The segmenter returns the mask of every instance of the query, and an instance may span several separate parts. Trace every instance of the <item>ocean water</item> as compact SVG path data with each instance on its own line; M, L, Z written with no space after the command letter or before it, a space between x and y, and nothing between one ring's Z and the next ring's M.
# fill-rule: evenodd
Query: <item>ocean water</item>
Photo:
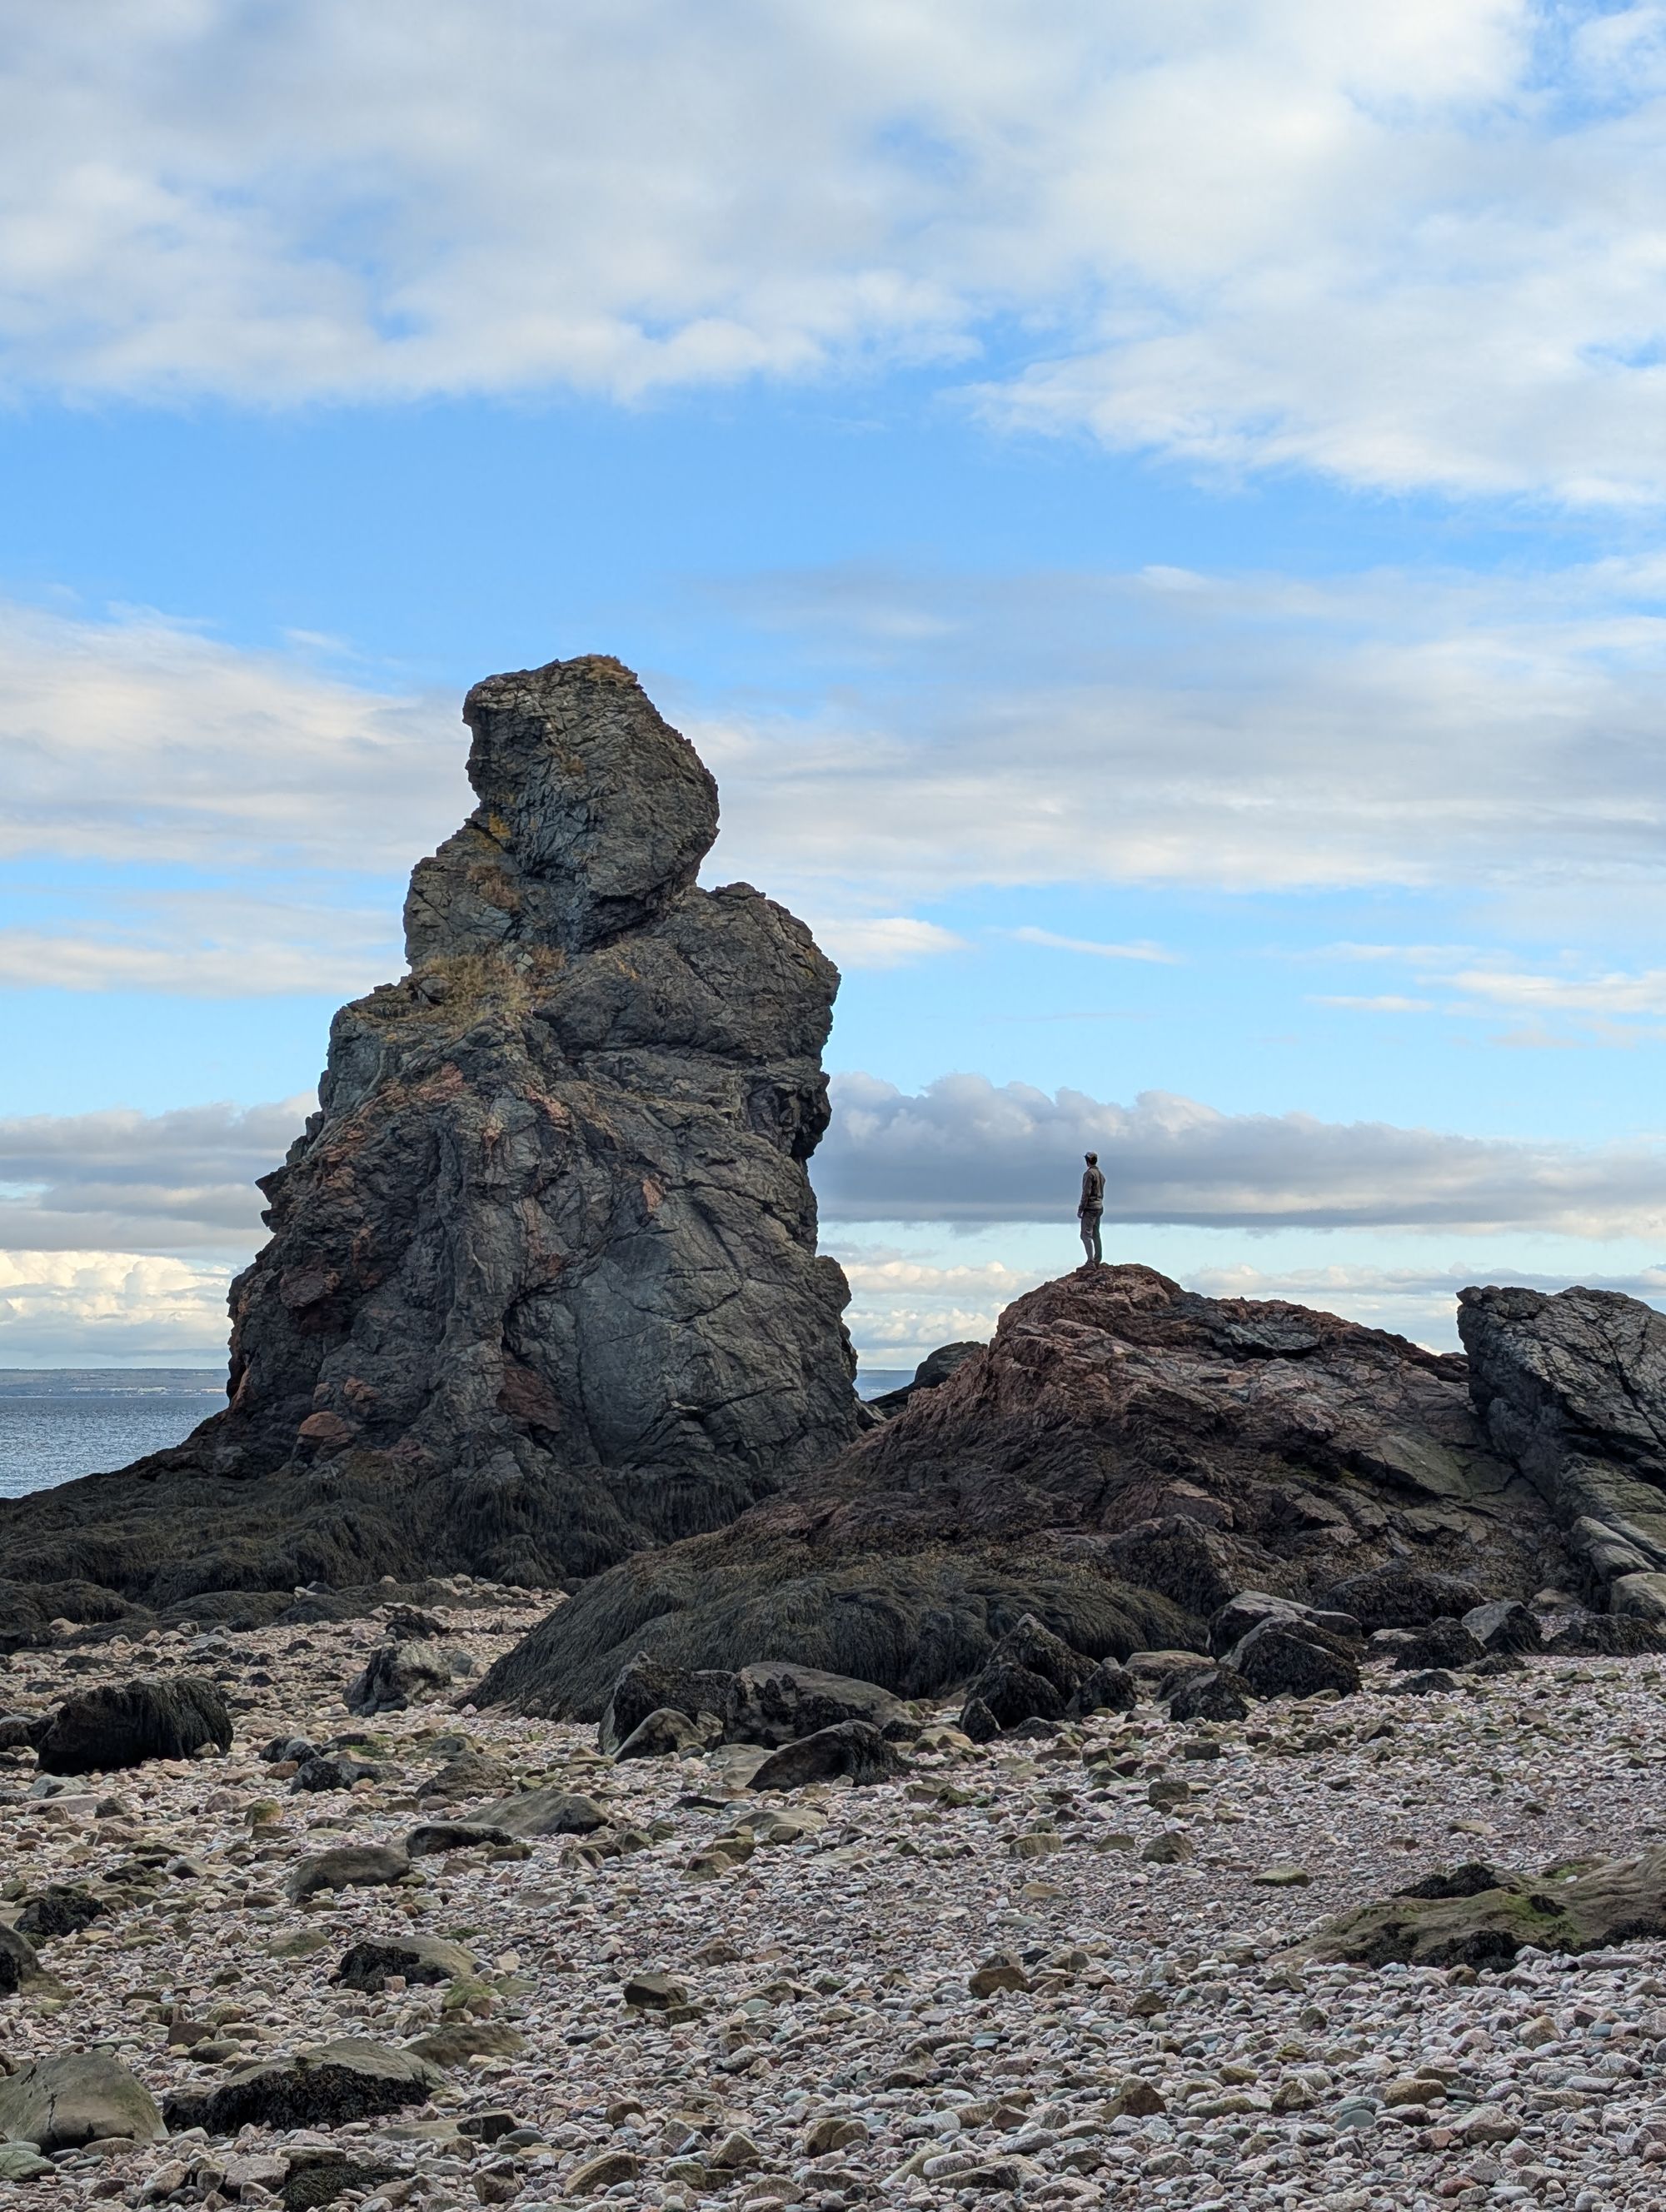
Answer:
M110 1470L179 1442L225 1402L223 1376L217 1370L0 1370L0 1498L19 1496L91 1473ZM863 1398L881 1395L911 1380L914 1369L862 1369L856 1386Z
M225 1402L223 1374L219 1370L173 1370L0 1371L0 1498L19 1496L91 1473L106 1471L178 1442Z

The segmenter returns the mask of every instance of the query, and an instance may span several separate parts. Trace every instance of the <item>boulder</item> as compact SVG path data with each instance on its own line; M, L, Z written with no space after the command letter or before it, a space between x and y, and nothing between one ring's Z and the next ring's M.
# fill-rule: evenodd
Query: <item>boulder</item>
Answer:
M606 1815L594 1800L587 1796L548 1788L520 1791L477 1808L468 1817L471 1825L493 1827L507 1832L511 1838L533 1838L548 1835L587 1834L606 1825Z
M382 1712L404 1711L410 1704L428 1702L446 1693L451 1687L455 1672L452 1657L432 1642L404 1642L383 1645L374 1651L362 1671L350 1682L343 1696L347 1710L361 1717L370 1717Z
M205 1747L228 1751L234 1735L229 1714L218 1688L199 1676L179 1675L166 1679L143 1677L123 1685L94 1687L66 1698L38 1741L37 1754L41 1771L56 1775L107 1772L136 1766L151 1759L187 1758Z
M519 1840L505 1828L477 1821L441 1821L421 1823L409 1832L404 1842L408 1856L411 1858L473 1849L507 1846Z
M1495 1967L1507 1964L1523 1946L1572 1954L1666 1936L1666 1849L1657 1848L1639 1856L1614 1860L1572 1875L1556 1869L1539 1877L1474 1863L1426 1878L1385 1899L1363 1905L1329 1921L1295 1950L1298 1958L1375 1967L1395 1962L1437 1966Z
M381 1778L383 1770L374 1763L363 1762L343 1754L330 1755L315 1754L301 1762L290 1781L291 1793L324 1793L351 1789L361 1780L375 1781Z
M1602 1656L1628 1657L1666 1653L1666 1632L1659 1625L1637 1617L1617 1613L1597 1615L1585 1613L1560 1622L1541 1646L1547 1655L1557 1657Z
M1246 1568L1252 1565L1256 1553L1219 1528L1182 1512L1142 1520L1110 1537L1104 1547L1106 1561L1125 1582L1156 1591L1188 1612L1206 1618L1216 1612L1241 1587Z
M1360 1641L1364 1633L1359 1620L1344 1612L1316 1608L1262 1591L1244 1590L1237 1593L1211 1618L1208 1633L1210 1652L1218 1657L1225 1656L1262 1621L1274 1617L1291 1623L1307 1622L1347 1643Z
M709 1715L697 1721L672 1708L660 1708L647 1715L613 1753L618 1763L641 1758L680 1755L705 1748L721 1731L721 1723Z
M286 1887L291 1901L298 1903L318 1893L357 1887L386 1886L400 1881L409 1870L409 1855L397 1847L373 1844L341 1845L301 1858L291 1871Z
M647 1652L637 1652L619 1671L599 1725L599 1748L611 1756L653 1712L672 1710L695 1723L703 1712L721 1718L727 1706L733 1678L728 1672L697 1672L663 1666Z
M1105 1659L1094 1665L1070 1696L1067 1707L1067 1716L1080 1718L1103 1711L1129 1712L1139 1701L1139 1686L1129 1670L1115 1659Z
M164 2134L162 2118L149 2091L112 2053L96 2049L26 2062L0 2081L0 2139L33 2144L45 2153L76 2148L91 2142L115 2139L149 2143Z
M509 2023L500 2021L457 2021L446 2023L415 2039L404 2047L413 2055L443 2071L464 2068L475 2057L505 2058L519 2056L526 2047L525 2036Z
M1071 1649L1032 1614L1025 1614L1000 1638L969 1686L965 1707L979 1706L1002 1729L1015 1727L1026 1719L1060 1720L1094 1671L1093 1662ZM959 1723L970 1735L965 1710Z
M457 1943L435 1937L414 1935L362 1940L350 1947L338 1962L331 1980L344 1986L365 1991L380 1990L389 1976L401 1976L408 1984L434 1984L474 1974L478 1969L471 1954Z
M1246 1718L1250 1707L1248 1683L1229 1666L1220 1665L1189 1671L1179 1680L1165 1699L1170 1719L1176 1723L1238 1721Z
M168 2128L176 2132L199 2126L211 2136L226 2136L249 2126L277 2130L333 2127L426 2101L442 2079L439 2068L410 2048L397 2049L358 2038L343 2038L286 2058L240 2066L206 2091L171 2094L162 2109Z
M984 1348L979 1340L961 1340L938 1347L919 1363L909 1382L866 1401L871 1413L886 1419L903 1410L915 1394L940 1387L966 1360Z
M1256 1697L1309 1696L1325 1690L1347 1695L1359 1691L1360 1680L1358 1664L1349 1644L1307 1621L1294 1622L1271 1616L1256 1624L1231 1650L1225 1662Z
M514 1771L503 1761L470 1751L452 1759L420 1784L415 1794L422 1802L449 1803L489 1793L502 1794L513 1788Z
M34 1947L26 1935L0 1922L0 1996L12 1995L39 1977L42 1971Z
M1486 1648L1462 1620L1445 1617L1405 1635L1395 1655L1394 1664L1400 1672L1468 1667L1486 1656Z
M869 1722L850 1719L789 1742L771 1753L752 1773L748 1786L755 1791L785 1791L843 1775L863 1785L887 1780L903 1771L903 1763L892 1742Z
M1462 1626L1487 1654L1538 1655L1542 1648L1542 1637L1537 1616L1523 1603L1511 1600L1495 1600L1472 1609L1462 1616Z
M777 1661L747 1663L731 1677L723 1716L725 1741L779 1747L850 1720L865 1721L894 1741L911 1739L918 1731L918 1720L894 1696L874 1684Z
M1385 1628L1416 1628L1445 1616L1460 1616L1484 1601L1483 1593L1468 1580L1395 1560L1330 1584L1318 1597L1319 1607L1351 1614L1366 1633Z

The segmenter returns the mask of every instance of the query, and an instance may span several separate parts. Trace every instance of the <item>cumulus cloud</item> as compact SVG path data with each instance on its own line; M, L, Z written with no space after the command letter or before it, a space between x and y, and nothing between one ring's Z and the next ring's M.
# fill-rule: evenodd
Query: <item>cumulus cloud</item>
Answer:
M278 1165L314 1102L303 1097L242 1109L222 1104L182 1109L152 1115L125 1109L0 1120L0 1250L130 1255L212 1252L241 1261L264 1237L256 1178Z
M92 1358L103 1366L135 1363L214 1366L226 1357L228 1270L165 1257L120 1252L0 1250L0 1364L24 1367L40 1360L53 1365Z
M963 1224L1069 1220L1085 1150L1096 1149L1106 1175L1108 1219L1258 1230L1298 1226L1529 1228L1595 1237L1666 1233L1666 1151L1653 1146L1578 1146L1470 1137L1377 1123L1329 1123L1303 1115L1227 1115L1187 1098L1149 1091L1127 1107L1064 1089L1055 1096L1018 1083L998 1086L979 1074L948 1075L914 1095L863 1073L836 1078L834 1123L812 1167L824 1216L832 1220L931 1220Z
M1666 490L1659 437L1662 212L1666 198L1666 21L1653 3L1601 14L1532 0L1413 0L1365 15L1316 0L1177 0L1158 11L1126 1L848 0L836 9L761 9L754 1L481 0L464 12L437 0L296 0L276 11L219 0L82 0L22 15L8 42L0 151L0 335L13 387L281 401L575 387L629 400L658 389L934 362L998 420L1077 431L1226 469L1299 465L1355 482L1624 501Z

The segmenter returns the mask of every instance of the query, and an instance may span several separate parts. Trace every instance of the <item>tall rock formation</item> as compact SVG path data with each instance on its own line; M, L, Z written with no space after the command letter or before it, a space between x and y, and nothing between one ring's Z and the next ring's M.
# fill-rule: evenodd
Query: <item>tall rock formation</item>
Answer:
M712 1528L839 1449L857 1428L842 1271L816 1253L816 1210L805 1166L829 1119L821 1058L838 975L800 922L745 884L704 891L695 878L718 829L714 781L617 660L593 656L489 678L467 695L475 813L413 876L404 915L410 973L336 1016L318 1111L264 1189L271 1240L234 1285L230 1403L183 1446L139 1469L173 1502L76 1484L13 1512L6 1571L78 1575L146 1595L267 1586L312 1569L331 1580L449 1565L536 1581L588 1574L641 1545ZM122 1540L68 1534L116 1515Z

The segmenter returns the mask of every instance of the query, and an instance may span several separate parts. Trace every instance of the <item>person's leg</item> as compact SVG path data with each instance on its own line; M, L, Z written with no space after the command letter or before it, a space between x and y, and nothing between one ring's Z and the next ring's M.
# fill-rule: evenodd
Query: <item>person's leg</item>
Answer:
M1084 1265L1091 1264L1093 1259L1095 1237L1097 1233L1097 1225L1090 1216L1079 1215L1079 1231L1085 1254Z
M1101 1218L1095 1214L1091 1219L1091 1241L1090 1255L1092 1264L1103 1265L1103 1256L1101 1237Z

